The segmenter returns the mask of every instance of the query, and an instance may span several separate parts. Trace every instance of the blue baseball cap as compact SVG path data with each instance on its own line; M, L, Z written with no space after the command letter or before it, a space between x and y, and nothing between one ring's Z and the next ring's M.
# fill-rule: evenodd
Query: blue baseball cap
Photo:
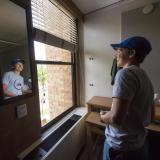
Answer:
M20 63L24 64L25 61L22 59L14 59L11 61L11 65L14 65L20 62Z
M137 53L145 56L149 54L152 49L150 42L145 38L144 37L134 36L136 37L131 37L125 40L118 44L111 44L112 48L116 50L118 48L122 48L135 49L135 50Z

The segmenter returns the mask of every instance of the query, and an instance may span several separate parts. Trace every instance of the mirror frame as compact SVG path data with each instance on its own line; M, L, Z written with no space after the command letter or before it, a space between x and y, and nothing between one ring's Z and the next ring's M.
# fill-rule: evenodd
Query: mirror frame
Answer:
M28 50L30 65L30 69L32 84L32 91L33 92L22 95L14 97L8 99L4 99L3 87L1 86L3 85L2 80L2 71L0 67L0 105L6 104L20 100L28 97L33 96L36 94L36 79L34 78L36 74L36 67L34 59L35 59L34 54L34 32L32 22L32 17L31 4L31 0L9 0L21 7L25 9L26 17L27 30L28 46Z

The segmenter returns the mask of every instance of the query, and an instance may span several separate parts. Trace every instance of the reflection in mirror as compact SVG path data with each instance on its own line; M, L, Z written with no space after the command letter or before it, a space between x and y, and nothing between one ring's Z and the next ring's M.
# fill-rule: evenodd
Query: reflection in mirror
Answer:
M30 60L28 46L27 26L26 19L26 11L25 9L9 0L1 0L0 5L0 50L1 72L3 93L4 99L8 99L17 96L33 92L32 91L30 64Z

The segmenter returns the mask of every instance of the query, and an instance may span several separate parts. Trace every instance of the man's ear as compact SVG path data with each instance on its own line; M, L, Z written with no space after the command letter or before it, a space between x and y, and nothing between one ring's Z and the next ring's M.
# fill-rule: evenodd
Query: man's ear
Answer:
M135 57L136 52L133 48L132 50L130 50L129 58L131 58Z

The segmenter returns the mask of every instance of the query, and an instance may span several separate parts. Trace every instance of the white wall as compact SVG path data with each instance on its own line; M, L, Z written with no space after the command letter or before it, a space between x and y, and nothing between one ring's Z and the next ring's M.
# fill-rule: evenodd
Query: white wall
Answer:
M118 41L120 41L121 37L121 16L116 10L107 12L99 12L86 17L85 19L84 30L84 42L85 64L85 89L86 99L84 100L88 101L92 96L111 96L112 94L112 90L110 72L112 64L112 60L114 55L114 52L110 46L110 43ZM95 58L93 60L89 60L90 56L91 57ZM93 86L88 85L93 82Z
M151 43L152 47L152 51L150 53L146 58L141 67L146 71L151 80L153 84L155 93L159 93L160 95L160 68L159 70L160 64L160 48L159 44L160 40L160 30L159 32L160 24L160 20L159 22L160 16L160 3L155 3L154 5L154 9L151 13L146 15L142 13L142 8L140 8L126 12L125 11L122 15L122 38L124 39L127 37L134 36L138 35L146 37Z
M111 97L112 95L112 90L110 72L112 64L112 60L114 55L114 50L110 47L110 43L115 43L120 41L121 39L121 13L125 11L137 8L151 1L152 0L142 0L140 1L134 1L129 3L129 2L122 5L118 5L110 8L107 8L89 15L85 16L84 29L84 54L85 70L84 68L85 74L85 102L89 100L92 96L107 96ZM90 56L91 57L95 58L93 60L89 60ZM93 87L88 84L92 84L93 82Z

